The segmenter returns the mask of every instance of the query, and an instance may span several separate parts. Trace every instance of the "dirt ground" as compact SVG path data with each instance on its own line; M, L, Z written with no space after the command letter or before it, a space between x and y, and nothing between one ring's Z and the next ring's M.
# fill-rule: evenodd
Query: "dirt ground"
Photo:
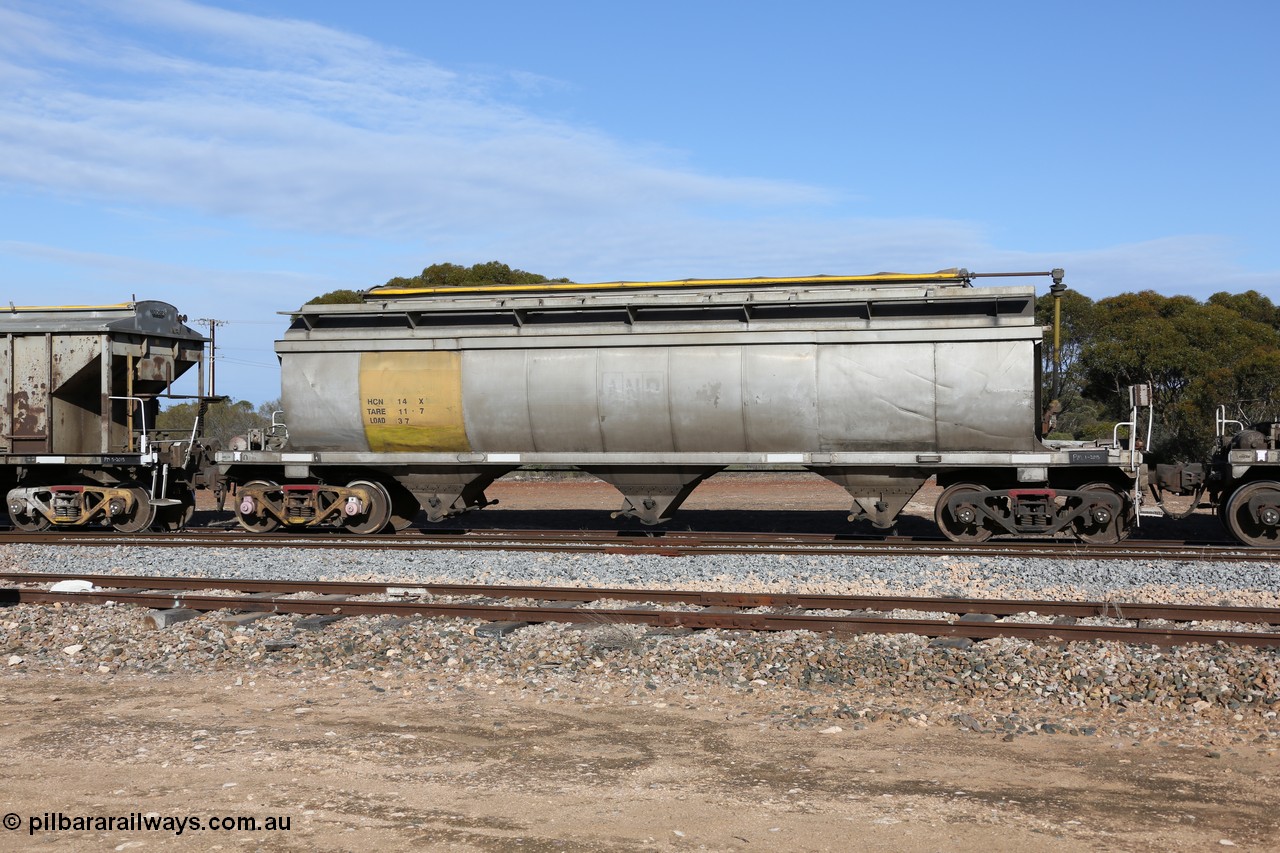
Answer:
M629 850L633 849L938 851L1278 849L1277 758L1248 745L1219 751L1115 739L1042 735L1005 743L995 734L879 723L841 730L780 728L769 713L776 696L693 695L665 700L555 698L505 685L440 688L424 679L272 677L229 672L195 677L4 678L0 749L4 767L3 812L18 816L20 828L0 834L3 849L411 850ZM98 830L29 833L29 816L55 824L58 812L66 816L143 815L290 819L288 831Z

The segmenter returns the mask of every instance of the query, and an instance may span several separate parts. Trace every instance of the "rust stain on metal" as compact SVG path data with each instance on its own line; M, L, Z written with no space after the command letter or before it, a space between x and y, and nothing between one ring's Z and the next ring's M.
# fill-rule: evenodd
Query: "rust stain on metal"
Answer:
M166 353L158 353L138 360L135 367L137 376L140 380L149 381L161 381L168 382L172 380L173 374L173 361L171 356Z
M26 391L16 391L11 394L10 409L12 416L12 428L15 435L33 436L43 434L45 427L47 410L45 406L33 404L30 392ZM40 386L43 391L45 386Z

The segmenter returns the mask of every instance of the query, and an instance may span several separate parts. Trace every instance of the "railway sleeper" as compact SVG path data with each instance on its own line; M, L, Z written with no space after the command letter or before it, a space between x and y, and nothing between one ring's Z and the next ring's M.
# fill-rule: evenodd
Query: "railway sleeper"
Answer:
M476 626L473 632L475 636L482 637L501 638L533 624L527 621L499 621L487 622Z
M340 614L314 614L302 618L296 621L293 626L294 631L319 631L331 624L347 617Z
M173 625L199 617L202 612L186 608L179 607L162 610L152 610L144 619L144 624L153 631L167 628Z

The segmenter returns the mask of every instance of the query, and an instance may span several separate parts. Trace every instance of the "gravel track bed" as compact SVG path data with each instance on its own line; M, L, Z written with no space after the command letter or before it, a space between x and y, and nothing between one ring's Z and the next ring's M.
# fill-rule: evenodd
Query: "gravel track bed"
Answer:
M1280 607L1280 575L1275 562L1224 563L1177 561L1117 561L1028 559L1013 557L844 557L773 555L716 555L673 557L651 555L541 554L533 552L401 551L318 551L310 549L240 549L37 546L14 544L0 546L0 564L11 570L113 574L185 575L253 579L366 580L411 583L498 583L578 586L730 589L747 592L778 592L1126 600L1166 603L1230 604Z
M1010 639L934 642L913 635L840 637L807 633L671 632L626 625L538 625L500 636L486 636L470 621L349 617L315 631L296 630L296 616L267 616L236 629L207 616L158 631L145 631L140 610L125 607L15 608L0 612L0 665L8 674L77 673L98 678L194 671L269 672L326 678L393 673L428 690L505 683L549 697L656 703L715 690L776 696L775 722L782 726L951 725L1006 738L1035 734L1111 735L1176 742L1280 746L1280 653L1225 646L1158 649L1109 643L1034 644ZM1013 558L840 558L769 555L684 557L443 552L95 548L0 545L0 567L17 571L213 576L252 579L382 580L402 583L459 582L846 593L1093 599L1280 606L1280 585L1274 565L1022 560Z

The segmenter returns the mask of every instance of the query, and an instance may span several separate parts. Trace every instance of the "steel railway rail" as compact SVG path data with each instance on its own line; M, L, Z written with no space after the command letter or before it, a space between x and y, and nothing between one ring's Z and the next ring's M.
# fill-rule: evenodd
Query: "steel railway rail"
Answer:
M246 534L241 531L203 528L171 533L121 534L117 532L94 533L78 531L5 534L4 542L41 545L178 547L475 550L537 551L579 553L646 554L669 556L739 553L823 556L1017 556L1025 558L1250 562L1273 560L1277 550L1246 548L1238 545L1171 541L1126 541L1114 546L1090 545L1061 540L992 540L959 548L950 541L896 537L887 539L823 534L591 530L567 531L475 529L437 530L412 529L393 536L358 536L339 532L293 536L286 534Z
M1006 600L717 592L706 591L448 584L405 585L381 583L267 581L220 578L193 578L0 572L1 594L4 604L129 604L169 610L289 613L322 616L391 615L402 617L446 617L527 623L641 624L669 628L856 633L912 633L932 637L962 637L976 640L1003 637L1058 641L1112 641L1165 646L1222 642L1280 648L1280 632L1205 628L1197 622L1227 622L1242 626L1280 626L1280 609L1094 601ZM73 579L91 582L94 590L54 592L46 587L52 582ZM969 621L975 613L997 620L1022 615L1023 621ZM608 601L638 603L623 608L592 606ZM1081 625L1075 620L1100 617L1108 623ZM1053 624L1025 620L1055 616ZM913 615L885 615L892 611L905 611ZM917 616L944 613L948 618ZM1151 625L1155 621L1180 624Z

